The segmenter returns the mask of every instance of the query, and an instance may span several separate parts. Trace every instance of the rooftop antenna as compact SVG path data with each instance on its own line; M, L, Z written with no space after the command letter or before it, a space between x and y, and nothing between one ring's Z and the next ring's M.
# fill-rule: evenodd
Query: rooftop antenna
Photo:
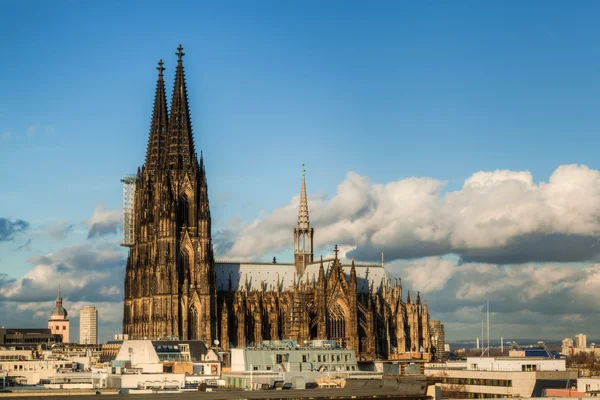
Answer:
M489 357L490 355L490 331L489 312L489 300L487 300L487 353Z
M484 348L483 344L484 340L484 324L482 319L481 324L481 350L480 357L483 357L484 352Z

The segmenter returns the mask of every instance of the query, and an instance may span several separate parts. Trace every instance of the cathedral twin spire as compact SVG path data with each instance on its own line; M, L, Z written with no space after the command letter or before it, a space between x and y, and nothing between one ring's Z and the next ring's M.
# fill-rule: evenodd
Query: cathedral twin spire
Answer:
M168 113L163 76L164 66L162 58L157 69L159 71L152 119L146 159L146 168L153 170L165 166L171 170L186 169L195 164L197 160L194 145L183 63L183 47L179 45L177 54L178 60L172 97L170 113Z

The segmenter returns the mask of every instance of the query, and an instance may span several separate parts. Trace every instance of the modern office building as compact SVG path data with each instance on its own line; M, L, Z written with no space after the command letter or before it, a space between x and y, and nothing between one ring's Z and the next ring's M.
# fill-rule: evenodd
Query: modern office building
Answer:
M5 345L12 347L22 347L35 348L39 345L49 345L61 342L63 337L61 334L55 334L49 329L41 328L43 329L27 328L23 329L5 328L0 328L0 346Z
M95 307L91 306L85 306L80 312L80 337L79 344L97 344L98 322L98 312Z
M426 366L425 376L440 378L442 382L442 395L446 394L461 398L533 397L541 397L546 389L566 388L569 383L577 379L578 371L566 371L566 359L556 359L540 357L469 357L466 361L441 363L431 363Z

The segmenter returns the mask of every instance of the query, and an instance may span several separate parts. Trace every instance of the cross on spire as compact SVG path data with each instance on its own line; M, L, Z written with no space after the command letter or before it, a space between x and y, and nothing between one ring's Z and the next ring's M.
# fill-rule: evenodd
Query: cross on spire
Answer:
M178 61L182 61L182 57L186 54L184 53L183 52L183 48L181 44L180 44L177 49L179 51L175 54L178 56Z
M162 78L163 76L163 71L166 69L163 66L164 64L162 59L161 58L158 64L157 70L159 71L159 77Z
M336 260L338 257L338 253L339 251L337 243L334 247L335 256Z

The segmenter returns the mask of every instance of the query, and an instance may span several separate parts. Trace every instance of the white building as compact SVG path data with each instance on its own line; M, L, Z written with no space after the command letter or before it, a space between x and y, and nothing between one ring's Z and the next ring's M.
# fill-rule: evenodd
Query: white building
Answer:
M91 306L87 306L80 310L80 337L79 344L97 344L98 320L98 312L95 307Z
M577 379L577 371L566 371L566 359L553 359L537 357L470 357L464 362L432 363L426 365L425 375L431 377L437 377L442 379L442 391L460 391L465 398L509 397L539 397L543 395L543 390L547 388L566 387L569 380Z
M597 397L600 392L600 378L577 378L577 391L585 393L585 396L592 396Z

